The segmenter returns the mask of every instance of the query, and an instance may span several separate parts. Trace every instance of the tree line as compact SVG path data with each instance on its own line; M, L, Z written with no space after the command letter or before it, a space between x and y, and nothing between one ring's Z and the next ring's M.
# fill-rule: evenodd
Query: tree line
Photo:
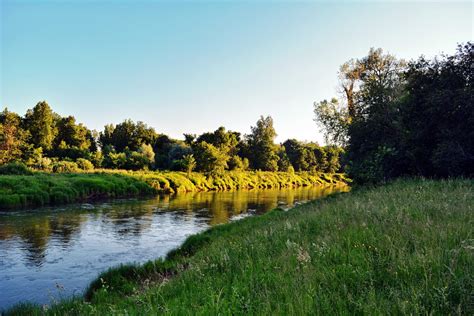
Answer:
M349 60L341 66L339 71L340 97L314 103L315 119L325 133L326 141L343 147L346 151L346 170L351 177L359 182L378 182L401 176L449 177L474 175L474 93L473 89L474 71L474 42L458 45L455 55L442 55L430 60L423 57L407 62L385 52L381 49L371 49L366 57Z
M5 109L0 114L0 165L12 162L20 162L32 169L57 172L69 172L98 168L140 170L169 170L190 172L195 171L214 174L230 170L302 171L335 173L341 169L340 158L343 152L341 148L335 145L321 146L316 143L301 142L294 139L287 140L281 144L275 144L274 140L277 135L271 117L260 117L255 126L251 127L251 134L245 135L220 127L212 132L207 132L200 135L184 134L184 140L173 139L164 134L157 133L155 129L142 122L135 122L129 119L117 124L108 124L99 132L89 129L71 116L63 117L54 112L47 102L43 101L38 103L23 116Z

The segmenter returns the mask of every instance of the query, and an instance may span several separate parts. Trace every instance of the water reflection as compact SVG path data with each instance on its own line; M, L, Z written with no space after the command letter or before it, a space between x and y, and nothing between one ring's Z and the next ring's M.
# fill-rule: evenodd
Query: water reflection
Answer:
M296 189L249 191L219 192L206 192L158 196L152 199L142 200L125 200L92 205L88 204L0 214L0 310L20 301L29 300L40 303L48 303L57 292L55 285L60 284L65 287L63 295L79 292L100 272L111 266L127 262L142 262L164 255L171 249L177 246L188 236L213 225L224 223L243 214L259 214L276 207L290 207L300 202L318 198L337 191L346 190L346 187L313 187Z

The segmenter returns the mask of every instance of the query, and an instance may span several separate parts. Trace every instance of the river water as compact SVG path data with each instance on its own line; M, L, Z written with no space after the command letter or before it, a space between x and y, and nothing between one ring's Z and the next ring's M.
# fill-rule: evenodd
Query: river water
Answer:
M133 262L140 263L163 256L170 250L177 247L190 235L201 231L211 226L239 219L243 217L261 214L278 206L286 208L336 192L347 189L344 187L304 187L306 188L271 190L222 192L206 192L159 196L149 199L117 200L92 204L78 204L68 206L11 212L0 212L0 311L20 302L32 302L42 304L51 304L59 299L73 295L80 295L90 282L101 272L116 265Z

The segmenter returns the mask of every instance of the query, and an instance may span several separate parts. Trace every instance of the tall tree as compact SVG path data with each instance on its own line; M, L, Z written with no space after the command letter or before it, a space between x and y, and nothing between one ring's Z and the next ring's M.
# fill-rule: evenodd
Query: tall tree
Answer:
M257 121L256 126L251 127L251 134L246 135L249 153L248 154L250 163L253 169L269 171L278 171L278 162L279 158L277 153L277 149L274 143L274 140L277 135L273 125L273 119L269 116L265 117L261 116L259 120Z
M339 79L344 98L347 103L347 110L349 121L355 116L356 99L354 93L357 88L357 84L360 79L363 68L362 64L357 60L352 59L340 66L339 75Z
M104 127L104 131L100 134L99 139L102 147L109 145L113 146L117 152L123 152L127 147L129 150L136 151L143 144L154 144L158 136L154 129L148 126L144 123L140 121L136 123L129 119L127 119L115 126L111 124Z
M76 119L72 116L68 116L60 119L57 125L58 134L55 140L55 142L58 146L63 140L67 146L73 148L77 148L83 150L87 150L91 147L91 142L87 135L91 133L83 124L76 124Z
M215 147L215 146L204 141L203 142L198 143L193 146L193 150L196 161L197 168L201 171L208 173L215 174L219 174L229 167L227 163L229 159L229 155L219 148Z
M43 101L36 104L34 108L27 111L25 118L25 124L31 135L31 140L35 147L40 147L44 149L42 150L48 151L52 149L54 139L57 133L55 122L55 116L52 110L46 101Z
M24 148L25 149L27 134L21 127L21 118L15 113L9 111L6 107L0 114L0 164L1 164L20 159L23 153Z

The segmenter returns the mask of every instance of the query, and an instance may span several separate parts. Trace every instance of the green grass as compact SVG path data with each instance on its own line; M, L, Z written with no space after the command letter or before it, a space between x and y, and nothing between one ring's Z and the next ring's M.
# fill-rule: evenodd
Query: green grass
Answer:
M148 184L135 178L116 174L58 174L36 173L33 175L0 175L0 210L26 207L63 204L100 198L106 198L125 197L152 194L156 191Z
M52 174L36 172L29 175L0 175L0 210L27 207L62 204L100 198L112 198L145 195L160 193L174 193L219 190L256 189L291 187L334 184L340 184L348 181L343 174L323 174L271 172L227 172L218 176L208 176L198 173L193 173L189 176L182 172L155 172L145 171L139 172L116 170L103 170L87 173L66 173Z
M250 217L234 223L218 226L188 239L183 246L169 254L166 260L156 260L140 266L123 266L106 271L87 290L86 299L78 298L70 299L43 310L33 305L22 305L9 310L10 314L37 315L45 313L50 315L107 314L133 315L156 314L279 314L319 314L323 315L346 314L474 314L474 180L400 180L382 187L357 189L349 193L339 194L303 205L286 212L277 209L259 217Z

